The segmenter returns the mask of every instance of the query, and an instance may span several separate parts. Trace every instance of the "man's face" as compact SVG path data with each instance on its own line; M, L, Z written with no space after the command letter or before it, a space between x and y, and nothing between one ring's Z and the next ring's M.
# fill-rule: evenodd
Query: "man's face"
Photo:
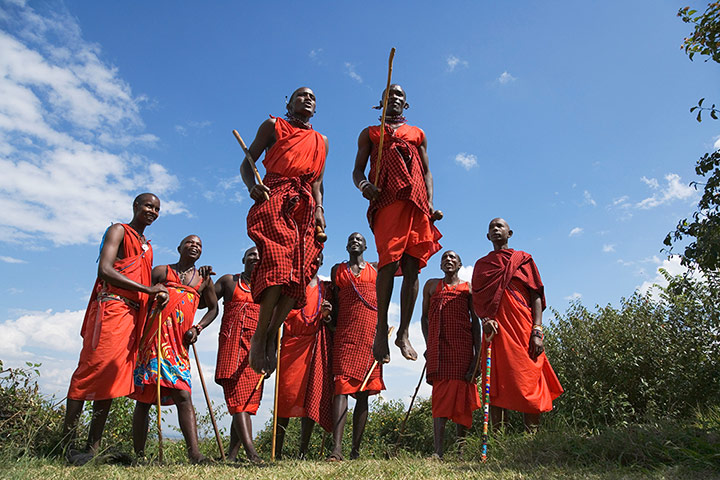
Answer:
M308 118L314 116L316 105L316 99L312 90L306 87L302 87L293 94L288 104L288 109L291 113Z
M350 253L354 253L359 254L363 253L366 249L366 243L365 239L361 234L356 232L350 235L347 243L346 250Z
M406 102L406 95L403 89L400 85L391 85L388 91L388 101L387 114L393 116L397 115L401 115L404 109Z
M459 257L457 253L453 251L447 251L442 255L441 260L441 270L445 273L453 273L459 270L462 265Z
M202 251L202 241L197 235L191 235L186 237L178 248L180 255L191 259L195 261L198 260L201 255Z
M160 207L160 201L155 195L148 195L141 198L139 202L134 206L135 216L137 218L146 225L150 225L156 220L159 215Z
M256 247L253 247L247 250L243 258L243 263L246 271L251 272L254 266L259 262L260 258L259 253Z
M488 232L487 237L493 244L502 244L506 243L512 234L512 232L509 227L509 226L505 220L500 218L496 218L491 221Z

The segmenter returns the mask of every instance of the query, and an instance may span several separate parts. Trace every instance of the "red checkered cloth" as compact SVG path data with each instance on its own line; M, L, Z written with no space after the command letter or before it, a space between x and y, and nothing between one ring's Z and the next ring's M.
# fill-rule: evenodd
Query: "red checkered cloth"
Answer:
M428 314L428 335L426 355L427 369L427 381L431 384L436 380L444 379L463 380L474 359L474 353L472 327L469 310L470 292L468 282L463 282L453 287L440 280L435 291L431 296Z
M377 322L376 278L377 272L369 262L357 279L350 270L348 265L345 261L337 268L334 281L338 297L338 312L333 312L337 317L337 324L334 339L332 362L332 371L335 376L345 376L356 379L363 380L373 362L372 348ZM370 379L382 378L382 365L380 364L374 369Z
M236 284L232 301L225 304L219 336L219 342L215 376L215 382L223 387L227 404L230 410L255 412L262 396L262 387L255 391L260 375L254 372L249 365L250 340L255 332L257 326L259 310L259 305L252 302L251 294L243 291Z
M374 230L374 215L376 211L391 204L397 200L408 200L418 207L425 215L430 216L429 206L424 176L425 174L418 150L425 137L424 132L417 127L402 124L396 131L386 125L378 184L380 191L379 199L370 203L367 214L370 227ZM368 131L372 146L370 160L369 180L374 183L376 174L378 147L380 132L380 126L370 126Z
M259 252L260 260L253 269L251 282L253 297L257 303L268 286L282 285L282 294L296 299L296 309L305 305L305 289L308 283L315 275L318 267L315 261L324 246L315 240L315 222L314 218L315 202L311 192L311 173L300 177L286 177L268 172L264 180L265 185L271 189L270 199L254 205L250 209L247 219L248 236L255 242Z

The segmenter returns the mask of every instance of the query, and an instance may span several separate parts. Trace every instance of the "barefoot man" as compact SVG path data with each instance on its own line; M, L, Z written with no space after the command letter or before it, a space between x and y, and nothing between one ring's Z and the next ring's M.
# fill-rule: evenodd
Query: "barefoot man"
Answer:
M482 407L473 375L474 367L479 353L481 331L479 322L473 311L469 283L460 280L458 273L462 265L459 255L451 250L443 253L441 260L441 268L445 278L436 278L428 280L424 286L421 323L426 342L427 382L432 385L432 408L435 456L439 458L443 457L443 442L446 424L448 419L452 420L456 425L457 440L463 440L467 429L472 426L472 412Z
M542 313L545 307L544 287L537 268L530 254L510 249L508 242L513 233L505 219L495 218L490 222L487 237L492 242L494 250L476 262L473 273L472 284L473 305L475 312L482 320L484 335L482 353L486 352L488 335L492 338L491 386L490 393L491 417L494 425L502 425L504 420L504 410L509 409L524 413L524 421L527 431L536 431L539 425L540 413L552 410L552 401L564 392L544 352L542 320Z
M144 236L144 230L157 219L160 208L160 200L154 194L144 193L136 197L133 204L133 218L129 224L115 224L108 228L102 240L98 268L98 277L93 288L81 331L83 343L78 365L72 377L67 397L67 405L63 431L70 446L66 452L69 462L76 464L86 463L97 453L112 399L129 395L133 390L133 375L139 338L142 331L148 300L157 295L157 301L163 304L167 301L167 288L161 284L151 285L152 248ZM77 425L85 401L93 401L93 412L85 453L78 452L73 447Z
M276 459L281 459L286 427L291 417L301 417L301 425L299 457L305 459L315 423L319 423L322 428L329 432L332 428L332 418L331 409L333 394L333 386L330 359L332 342L327 323L331 321L330 315L332 308L329 297L331 290L329 282L318 281L317 274L307 287L307 305L301 309L292 310L284 324L280 360L277 412L278 422L276 449ZM323 255L321 252L317 259L319 269L323 262Z
M427 140L423 131L416 127L407 125L402 113L408 106L405 92L400 85L394 84L389 87L386 123L381 164L377 165L380 126L367 127L361 133L358 140L358 148L352 180L370 202L367 214L370 226L374 234L379 257L377 281L377 328L373 348L373 357L384 364L390 361L388 342L388 310L393 288L394 277L400 266L403 277L401 292L401 310L400 323L395 342L406 359L416 360L417 354L409 342L409 326L418 292L418 272L427 264L427 260L442 247L438 242L442 235L432 223L443 215L433 207L433 182L427 151ZM369 181L364 174L369 158L370 164ZM374 184L377 168L379 172L378 186Z
M355 232L349 236L346 248L349 254L349 261L334 266L331 271L331 277L334 288L337 308L333 315L336 319L332 361L335 386L335 396L333 400L333 449L327 460L332 461L343 461L342 448L342 438L347 415L348 395L352 395L356 400L353 418L353 426L351 458L357 458L368 415L368 397L385 389L382 377L382 364L378 364L374 369L364 390L360 390L365 377L373 363L372 346L377 319L376 282L377 275L376 264L364 260L363 253L367 249L365 238L359 233Z
M219 341L215 377L215 382L222 386L229 412L232 416L230 438L229 459L235 461L241 442L249 460L254 463L263 463L253 446L252 429L251 415L256 415L262 396L263 386L256 388L261 375L254 372L249 363L250 340L256 331L260 306L253 302L251 291L251 275L260 258L256 247L252 247L245 252L243 257L244 271L239 274L224 274L215 285L216 295L224 300L224 310L219 335Z
M286 119L272 117L261 124L249 150L255 160L266 150L263 163L266 169L263 185L257 185L250 162L246 158L241 165L241 175L250 195L256 202L249 212L247 219L248 234L259 250L260 261L253 271L252 286L252 298L261 305L257 329L251 341L250 365L257 373L271 373L276 365L276 333L292 308L302 308L306 302L306 287L317 271L316 259L323 247L314 238L316 225L325 228L322 184L328 145L327 138L313 130L309 122L315 111L316 99L311 88L301 87L292 94L287 104Z
M195 264L202 252L202 241L196 234L185 237L177 248L180 258L176 264L155 267L152 272L152 284L165 284L170 298L164 308L153 308L146 322L139 349L137 364L134 373L135 391L130 397L136 400L133 418L133 439L135 454L143 458L147 438L150 407L157 404L158 371L160 371L161 404L166 405L176 404L179 424L185 440L189 459L193 463L203 462L206 458L199 452L196 418L191 395L191 367L188 346L195 343L200 332L216 318L218 312L217 299L211 277L212 267L196 268ZM196 311L201 307L208 309L198 324L193 326ZM162 362L158 367L158 326L161 334Z

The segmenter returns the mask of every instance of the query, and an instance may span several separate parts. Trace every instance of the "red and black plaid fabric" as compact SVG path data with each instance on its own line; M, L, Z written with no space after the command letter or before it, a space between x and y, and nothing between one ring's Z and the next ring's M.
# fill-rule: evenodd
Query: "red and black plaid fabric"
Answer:
M427 380L431 385L435 380L444 379L463 380L474 358L472 327L469 310L470 293L468 283L464 282L454 286L446 285L441 279L435 292L431 295L428 316L428 333L426 358L427 366Z
M391 204L397 200L406 200L412 202L424 213L429 216L429 206L422 162L419 155L418 148L425 134L417 127L403 125L395 131L387 125L383 143L383 152L381 160L379 179L377 187L381 189L378 200L370 203L367 214L370 227L374 229L374 215L376 211ZM371 182L375 182L377 163L378 145L374 139L379 137L380 126L370 127L370 137L373 144L371 149L369 178Z
M305 407L307 415L329 433L333 427L331 407L334 390L331 359L332 339L324 322L318 331L311 361L305 401Z
M338 297L337 302L338 307L337 318L337 324L333 342L332 371L335 376L346 376L356 379L363 380L373 362L372 348L377 322L376 278L377 273L374 267L368 262L358 278L354 276L345 261L337 268L334 280ZM378 365L373 371L370 379L382 377L382 365Z
M315 205L310 183L314 172L300 177L286 177L268 172L263 182L271 189L269 200L251 206L247 219L248 236L255 242L261 259L254 267L251 281L253 298L258 303L266 287L282 284L282 293L296 300L295 309L306 305L305 288L317 271L316 259L324 246L315 240L315 226L314 215Z
M219 336L219 343L215 377L215 382L223 387L228 407L248 407L259 404L262 396L262 388L254 390L261 375L254 372L249 365L249 359L250 341L257 327L259 309L259 305L252 302L249 294L245 294L246 301L235 301L235 294L232 301L225 304ZM236 293L240 289L236 286Z

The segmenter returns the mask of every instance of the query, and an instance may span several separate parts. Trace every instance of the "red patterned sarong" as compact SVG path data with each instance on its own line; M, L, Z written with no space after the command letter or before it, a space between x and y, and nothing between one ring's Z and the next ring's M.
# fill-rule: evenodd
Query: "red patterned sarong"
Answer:
M225 304L219 335L218 355L216 363L215 382L222 386L230 415L241 412L247 412L254 415L258 409L262 395L263 386L255 390L257 383L261 376L250 368L248 358L250 347L250 341L257 327L259 311L259 305L254 303L248 287L243 284L239 274L238 283L235 287L231 301Z
M278 117L275 124L276 141L268 151L264 161L267 171L263 183L271 189L270 198L251 207L247 219L248 234L258 248L261 260L255 265L252 275L252 292L254 300L259 303L266 288L270 286L281 285L283 294L295 299L297 309L305 305L305 287L317 271L316 259L323 246L315 240L314 200L311 185L324 169L326 151L323 136L313 130L296 128Z
M337 324L334 338L332 362L336 394L352 394L358 392L363 381L373 362L372 347L374 340L377 320L376 280L377 272L369 262L357 278L350 270L348 264L344 261L336 270L334 282L337 289L338 301ZM365 390L371 395L377 394L386 388L382 380L382 365L378 364L373 371Z
M144 293L122 289L106 283L98 278L95 283L88 305L81 330L83 344L77 368L73 374L67 396L69 399L90 401L111 399L128 395L133 391L133 370L135 365L139 336L142 331L148 298ZM135 282L147 285L151 284L152 257L152 249L148 241L145 250L137 232L128 225L122 224L125 231L121 247L123 259L115 261L114 268L119 272Z
M278 416L282 418L301 417L309 417L329 432L332 428L331 410L333 389L330 361L331 340L320 312L320 307L328 289L324 282L320 282L316 285L307 289L307 304L304 308L291 311L285 323L282 339L280 359L279 394L277 406Z

